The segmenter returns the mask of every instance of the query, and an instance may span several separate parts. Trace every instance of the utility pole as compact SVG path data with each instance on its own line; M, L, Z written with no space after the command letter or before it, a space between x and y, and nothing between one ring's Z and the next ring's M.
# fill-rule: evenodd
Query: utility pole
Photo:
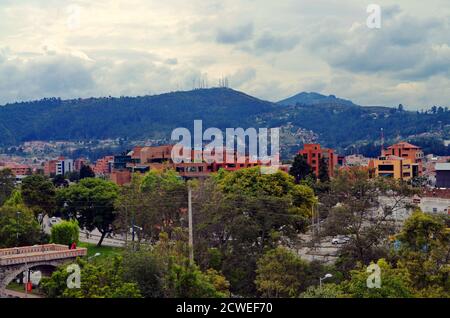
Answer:
M193 247L194 249L193 242L193 226L192 207L192 193L191 188L192 187L188 186L188 213L189 233L189 254L190 264L193 265L194 263L194 254Z

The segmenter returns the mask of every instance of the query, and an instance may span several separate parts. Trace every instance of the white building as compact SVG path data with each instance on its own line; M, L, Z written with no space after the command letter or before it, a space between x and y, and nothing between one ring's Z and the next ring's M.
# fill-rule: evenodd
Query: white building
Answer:
M60 159L62 160L58 160L56 164L56 175L64 175L67 173L73 172L74 171L74 167L73 160L71 159Z

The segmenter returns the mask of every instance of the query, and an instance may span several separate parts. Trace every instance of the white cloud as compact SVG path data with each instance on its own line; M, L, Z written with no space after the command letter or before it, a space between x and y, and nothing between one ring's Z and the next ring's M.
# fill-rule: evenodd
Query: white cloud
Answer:
M367 4L357 0L340 1L294 0L277 1L265 0L169 0L165 1L149 0L72 0L25 0L21 1L1 0L0 5L0 104L18 100L55 96L66 98L108 95L138 95L192 88L193 82L207 78L210 85L217 83L218 77L227 76L233 87L265 99L278 100L303 90L314 90L351 99L360 104L404 104L419 108L433 104L448 104L450 93L446 86L450 81L450 5L448 0L430 0L425 3L419 0L379 0L382 10L383 23L381 30L369 30L365 25Z

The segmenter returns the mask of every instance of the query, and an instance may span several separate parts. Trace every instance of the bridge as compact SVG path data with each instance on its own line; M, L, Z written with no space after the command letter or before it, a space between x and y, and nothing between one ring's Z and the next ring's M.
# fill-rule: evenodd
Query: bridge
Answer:
M55 268L67 262L73 261L78 257L82 257L87 255L87 249L85 248L69 249L66 245L50 244L38 245L26 247L19 247L0 249L0 297L5 294L4 290L12 280L22 273L33 268Z

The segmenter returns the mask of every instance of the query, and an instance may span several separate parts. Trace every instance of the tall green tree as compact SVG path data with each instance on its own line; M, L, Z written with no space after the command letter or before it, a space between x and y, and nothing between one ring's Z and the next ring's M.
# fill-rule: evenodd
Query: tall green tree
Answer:
M70 274L67 270L67 265L63 265L48 278L44 278L41 283L42 289L48 298L141 298L142 296L137 283L125 281L123 277L123 269L122 258L117 256L109 264L97 263L92 263L78 258L77 263L81 270L81 288L76 288L70 289L67 285L67 280Z
M79 175L79 179L91 178L95 178L95 174L91 167L87 165L83 165L80 170Z
M324 183L329 181L330 179L330 173L328 163L328 161L326 161L330 159L326 159L322 157L319 162L319 172L318 179L322 182Z
M42 175L33 175L27 177L23 179L21 187L21 192L24 203L35 213L35 217L41 214L45 215L46 214L51 215L55 212L56 204L56 190L51 180L46 177Z
M341 288L346 295L355 298L414 298L415 292L412 286L408 271L400 268L394 268L387 262L383 259L376 262L380 270L380 288L373 286L368 286L367 281L371 281L373 279L369 276L374 274L370 269L368 272L367 267L359 268L351 271L351 276L350 280L341 283Z
M76 219L81 227L91 231L97 228L101 234L100 240L97 245L100 246L107 234L113 232L113 223L116 218L115 202L118 196L119 187L112 182L99 179L91 178L81 179L80 182L58 191L58 202L65 216L70 219Z
M19 246L30 246L36 244L40 241L40 227L32 211L24 206L5 206L0 208L0 248L3 248Z
M255 276L256 262L266 250L274 248L281 242L288 245L292 244L298 233L305 231L310 218L312 206L315 202L314 192L309 187L295 184L294 177L282 172L269 175L261 174L259 167L231 172L220 172L214 177L199 183L194 189L193 197L196 251L197 261L204 268L213 267L218 268L220 262L220 268L230 282L232 291L241 295L254 295L256 291Z
M410 207L410 198L416 191L408 185L391 179L380 178L376 179L370 179L367 171L355 168L339 172L331 182L330 189L321 199L320 213L326 217L322 231L323 236L345 235L350 237L350 241L339 251L340 258L337 264L345 274L359 262L366 265L375 260L387 257L389 252L388 240L396 231L392 218L399 211Z
M0 205L1 207L8 198L9 198L13 191L15 187L15 177L11 170L9 169L3 169L1 170L0 171Z
M397 237L400 243L400 254L399 266L407 269L412 279L413 286L425 296L432 290L436 291L441 290L441 295L450 296L450 232L443 217L434 216L417 210L405 222L402 231Z
M291 168L288 173L295 178L295 183L300 183L300 181L305 179L313 173L311 167L307 162L305 158L300 154L297 154L295 158Z
M273 298L288 298L297 297L306 289L308 281L308 263L304 261L287 249L279 246L278 248L268 251L258 260L256 272L257 274L255 282L259 293L264 297Z

